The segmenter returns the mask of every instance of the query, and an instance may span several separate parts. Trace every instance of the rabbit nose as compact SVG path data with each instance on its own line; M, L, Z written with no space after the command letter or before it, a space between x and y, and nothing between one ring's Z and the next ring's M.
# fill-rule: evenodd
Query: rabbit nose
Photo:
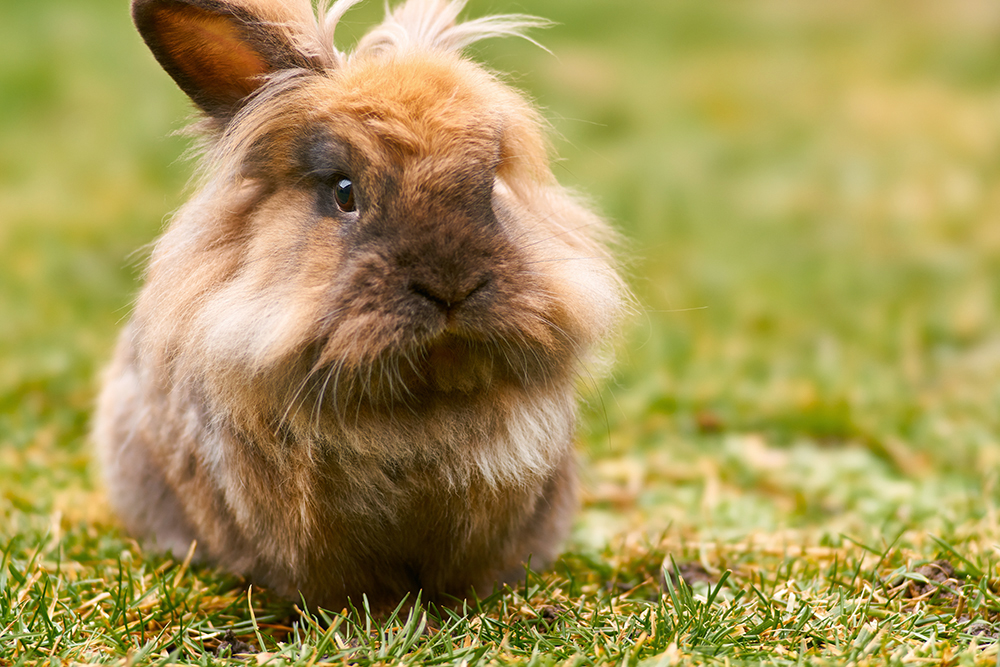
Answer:
M450 283L443 283L435 285L431 285L426 282L412 281L409 286L410 291L432 303L447 314L463 303L474 294L484 289L490 283L489 278L485 278L477 283L469 283L465 285ZM466 286L472 284L471 288Z

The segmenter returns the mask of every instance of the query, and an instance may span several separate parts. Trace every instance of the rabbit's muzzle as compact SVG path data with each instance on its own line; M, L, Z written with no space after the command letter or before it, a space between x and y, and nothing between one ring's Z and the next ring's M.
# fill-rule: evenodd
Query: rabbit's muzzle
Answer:
M431 337L443 330L476 336L485 325L496 299L503 296L493 288L494 273L509 270L511 259L493 232L477 221L458 220L434 230L420 224L415 231L398 240L398 248L391 259L397 278L394 287L406 293L399 295L410 302L415 330ZM470 234L468 229L475 226L482 227Z
M339 292L333 306L330 329L320 363L336 370L340 377L364 378L351 384L373 402L426 400L432 394L467 393L492 385L510 383L521 385L554 375L565 363L565 349L551 304L542 299L524 299L525 286L538 280L526 270L526 265L492 210L439 210L419 213L403 210L386 218L359 222L358 239L363 239L349 256L345 273L337 282ZM535 295L545 290L529 290Z

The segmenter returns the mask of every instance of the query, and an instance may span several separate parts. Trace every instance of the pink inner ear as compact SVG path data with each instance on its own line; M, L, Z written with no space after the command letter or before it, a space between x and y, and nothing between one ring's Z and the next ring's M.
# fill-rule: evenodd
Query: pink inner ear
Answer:
M234 104L254 91L261 83L258 77L269 72L270 68L262 56L248 44L230 18L221 16L187 5L183 10L164 9L159 12L157 23L163 45L190 84L202 97L225 104Z

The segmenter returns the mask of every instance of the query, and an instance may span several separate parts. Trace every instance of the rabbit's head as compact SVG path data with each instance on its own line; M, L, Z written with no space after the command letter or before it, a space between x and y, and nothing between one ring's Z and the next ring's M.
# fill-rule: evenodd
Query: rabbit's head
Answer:
M156 58L204 113L198 127L205 141L199 191L178 213L155 248L136 316L143 349L171 371L172 382L195 382L213 409L271 429L278 422L314 422L321 413L334 416L448 405L457 410L486 394L499 401L571 387L582 361L610 330L624 293L608 253L606 226L553 179L539 115L517 92L459 54L460 49L482 37L517 33L537 21L510 15L457 24L461 1L408 0L346 55L334 49L331 35L338 19L357 0L340 0L316 15L308 0L135 0L134 19Z

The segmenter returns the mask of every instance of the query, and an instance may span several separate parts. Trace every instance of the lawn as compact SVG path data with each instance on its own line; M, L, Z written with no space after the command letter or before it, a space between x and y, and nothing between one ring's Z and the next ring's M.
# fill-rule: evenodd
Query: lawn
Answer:
M528 10L558 24L535 35L553 54L516 39L480 44L470 54L505 73L544 108L558 153L557 176L595 201L626 238L621 253L638 304L620 339L614 376L586 384L579 443L587 490L571 540L556 565L457 614L428 610L373 622L362 607L298 618L290 605L229 575L146 551L119 530L104 501L86 437L99 374L140 282L144 249L182 200L193 164L183 159L188 102L150 57L129 22L125 0L37 0L0 6L0 665L224 663L243 650L259 651L249 664L999 664L1000 624L1000 6L991 0L795 2L791 0L470 0L469 14ZM381 13L381 3L371 0L347 16L345 44Z

